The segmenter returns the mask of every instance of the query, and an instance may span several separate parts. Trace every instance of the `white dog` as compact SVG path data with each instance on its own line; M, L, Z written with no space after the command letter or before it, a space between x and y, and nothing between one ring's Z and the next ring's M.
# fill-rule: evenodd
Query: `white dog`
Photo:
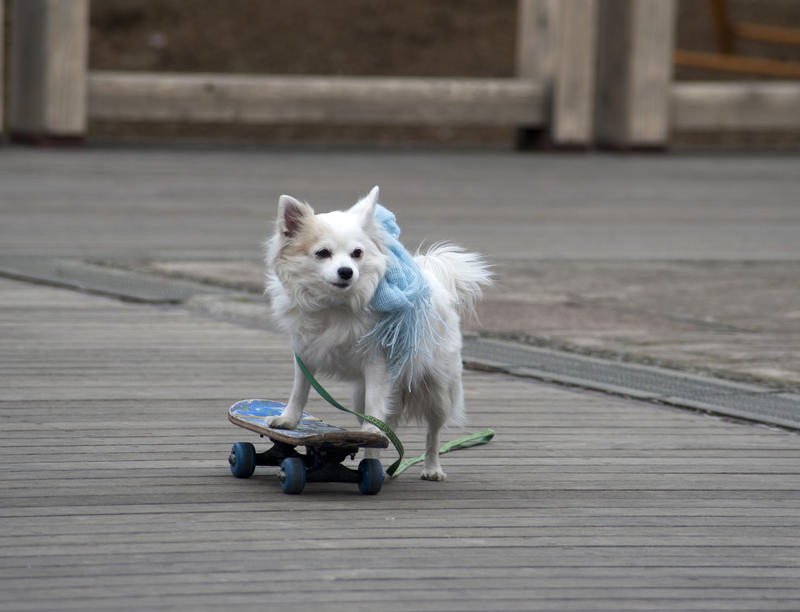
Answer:
M353 409L395 425L401 417L427 422L428 430L422 479L443 480L446 476L439 462L439 434L446 423L463 423L465 416L463 404L460 317L473 311L483 285L491 283L491 275L481 257L451 245L437 244L424 255L409 256L399 243L393 215L377 203L379 191L377 187L348 210L316 215L311 206L286 195L280 196L274 236L267 243L267 289L276 323L291 336L291 347L313 374L322 373L353 382ZM271 427L295 428L307 401L310 384L295 363L293 390L283 414L272 419Z

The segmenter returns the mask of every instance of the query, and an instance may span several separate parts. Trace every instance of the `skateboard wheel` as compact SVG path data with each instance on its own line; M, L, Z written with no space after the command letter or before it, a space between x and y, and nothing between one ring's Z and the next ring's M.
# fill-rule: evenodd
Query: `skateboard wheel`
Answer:
M359 489L362 494L367 495L376 495L381 489L383 481L383 467L381 463L378 459L370 458L365 458L359 463L358 470L361 475L361 480L359 483Z
M254 473L256 464L256 453L255 448L251 443L238 442L233 445L229 457L229 461L232 474L238 478L248 478Z
M279 474L282 489L285 494L300 494L304 488L306 481L306 471L302 459L295 457L289 457L283 460Z

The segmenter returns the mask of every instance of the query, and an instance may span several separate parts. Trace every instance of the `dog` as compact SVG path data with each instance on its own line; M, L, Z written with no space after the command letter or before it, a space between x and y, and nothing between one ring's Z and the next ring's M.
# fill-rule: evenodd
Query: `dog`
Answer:
M333 376L353 383L353 404L355 411L373 416L393 427L402 419L424 421L428 426L422 479L440 481L446 478L439 459L440 432L446 424L464 424L465 416L462 382L460 318L472 314L484 286L491 284L491 273L482 256L445 243L434 244L425 254L410 255L385 228L394 226L394 215L378 203L379 190L377 186L350 208L317 215L310 205L285 194L279 197L274 235L266 242L267 290L275 323L290 336L290 346L312 372ZM271 418L270 427L295 429L308 399L310 383L295 362L293 387L288 402L281 415ZM381 310L377 297L399 294L389 277L398 279L398 272L411 280L411 288L401 287L400 300L411 299L398 319L392 319L398 312ZM378 338L375 331L382 325L391 329ZM394 343L398 336L410 336L405 343ZM363 421L362 428L371 430L375 426ZM412 319L410 326L402 321L409 315ZM375 456L378 451L367 449L368 455Z

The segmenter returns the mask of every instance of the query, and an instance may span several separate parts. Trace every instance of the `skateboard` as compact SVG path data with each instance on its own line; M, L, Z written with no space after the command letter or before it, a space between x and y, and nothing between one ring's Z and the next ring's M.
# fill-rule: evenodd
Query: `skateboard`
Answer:
M234 443L229 456L229 462L232 474L238 478L248 478L254 473L256 466L279 466L279 478L283 492L289 494L298 494L302 492L307 482L342 482L357 483L362 494L375 495L380 491L383 481L383 467L379 460L371 458L363 459L356 470L341 464L348 457L353 458L360 448L387 448L389 441L383 434L356 430L348 430L328 424L318 418L304 412L296 430L272 428L267 425L269 418L280 414L286 405L276 401L253 399L236 402L228 411L228 419L234 424L254 432L271 440L274 446L263 452L257 453L253 444L245 442ZM305 446L305 453L298 453L297 446Z

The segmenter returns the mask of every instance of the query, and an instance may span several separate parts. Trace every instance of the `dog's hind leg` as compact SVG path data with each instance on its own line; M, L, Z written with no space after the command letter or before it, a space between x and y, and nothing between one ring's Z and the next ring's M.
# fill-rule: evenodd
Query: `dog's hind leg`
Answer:
M426 447L423 471L420 477L425 480L442 481L446 479L446 474L441 467L439 455L440 438L440 434L443 424L440 420L429 420L426 441Z
M416 398L415 412L422 416L427 425L427 432L424 465L421 478L425 480L441 481L446 479L446 474L441 466L439 457L440 439L440 433L447 420L452 407L451 390L433 378L426 378L425 386L419 389Z
M465 414L462 378L461 355L455 355L453 371L451 370L449 382L433 384L432 379L428 379L428 385L423 394L416 399L421 402L417 407L419 413L423 415L428 425L424 466L421 476L422 479L438 481L446 479L446 474L441 466L439 457L440 439L440 433L445 424L463 425L466 419Z

